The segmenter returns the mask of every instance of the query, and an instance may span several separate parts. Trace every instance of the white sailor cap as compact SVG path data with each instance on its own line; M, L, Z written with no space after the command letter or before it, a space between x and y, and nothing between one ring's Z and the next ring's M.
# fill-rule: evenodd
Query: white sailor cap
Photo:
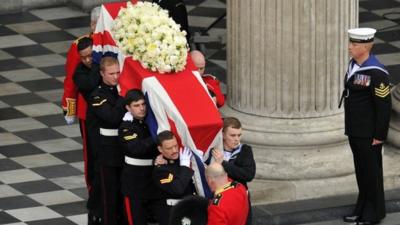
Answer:
M348 30L349 38L350 42L363 43L373 42L374 38L374 34L376 33L376 29L370 28L353 28L355 29L350 29Z

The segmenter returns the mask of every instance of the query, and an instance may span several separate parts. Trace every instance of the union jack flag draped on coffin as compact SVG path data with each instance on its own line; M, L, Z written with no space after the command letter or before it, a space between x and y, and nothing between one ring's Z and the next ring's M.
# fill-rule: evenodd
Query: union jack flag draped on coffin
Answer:
M198 193L203 196L210 197L211 193L206 184L204 176L204 167L203 162L210 157L210 149L214 147L222 150L222 138L221 133L222 121L219 113L211 98L208 93L207 89L189 55L187 59L187 63L184 71L176 73L164 74L160 74L143 68L139 62L132 59L132 57L124 55L118 48L112 36L111 29L115 18L116 18L121 7L126 7L126 2L120 2L116 3L109 3L102 6L101 12L93 39L94 44L93 49L94 62L99 62L102 56L106 55L110 55L118 58L121 70L119 85L120 94L124 96L129 89L136 88L142 89L147 99L149 112L146 119L151 131L153 137L158 133L164 130L170 130L175 133L181 146L186 146L193 150L192 167L195 172L195 182Z

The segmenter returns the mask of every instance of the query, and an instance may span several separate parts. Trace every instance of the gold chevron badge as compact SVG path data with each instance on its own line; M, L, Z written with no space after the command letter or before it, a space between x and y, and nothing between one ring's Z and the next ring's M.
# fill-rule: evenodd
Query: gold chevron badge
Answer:
M137 134L135 133L131 135L124 136L124 139L127 141L135 139L137 136Z
M98 103L93 103L92 106L100 106L108 100L106 99L104 99Z
M375 95L379 97L384 98L389 95L390 91L390 90L389 86L387 86L383 83L382 82L379 86L379 88L375 88Z
M166 184L172 182L173 178L173 174L169 173L168 177L164 179L161 179L160 182L162 184Z

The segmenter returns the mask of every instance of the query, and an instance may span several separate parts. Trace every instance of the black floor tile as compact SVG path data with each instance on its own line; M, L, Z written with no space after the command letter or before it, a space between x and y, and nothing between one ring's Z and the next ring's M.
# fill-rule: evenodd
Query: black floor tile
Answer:
M378 44L374 44L373 47L372 52L375 54L382 54L395 53L399 53L400 51L400 49L390 44L386 43L376 43Z
M17 110L13 108L2 108L4 109L0 109L0 120L3 120L14 119L26 117L26 115Z
M206 0L184 0L185 4L187 5L191 5L196 6L200 4Z
M189 29L190 34L191 32L191 36L193 36L194 32L201 32L205 30L205 28L204 27L200 27L190 26Z
M18 59L9 59L5 60L0 60L0 71L5 71L21 69L31 68L31 66L30 65L23 62Z
M0 84L3 83L7 83L11 81L9 80L8 79L3 77L3 76L0 75Z
M71 151L67 151L55 153L51 154L54 156L65 162L70 163L83 161L83 151L81 150L75 150Z
M87 213L86 204L86 202L85 201L81 201L79 202L69 203L65 204L55 205L49 206L49 208L64 216L80 215L81 214Z
M359 21L366 22L374 21L378 20L382 20L383 18L380 16L370 12L360 12L359 15Z
M216 42L213 42L205 44L206 49L223 49L225 47L222 43Z
M14 31L4 26L0 26L0 36L12 35L19 34Z
M14 197L10 197L0 198L0 208L4 210L16 209L23 208L39 206L41 205L37 202L33 200L28 197L24 196L16 196Z
M359 6L365 9L370 10L376 10L388 8L400 7L400 3L396 1L392 0L370 0L366 1L361 1L359 2Z
M42 129L38 129L23 131L18 132L14 132L14 134L20 137L28 142L33 142L47 140L54 139L65 138L65 136L57 132L50 128L44 128Z
M43 91L55 89L59 89L63 88L63 83L53 78L48 78L50 79L45 79L29 81L18 82L18 84L33 92Z
M225 14L226 10L225 9L215 8L202 7L199 7L195 8L188 13L190 17L191 16L200 16L209 17L213 17L217 18Z
M65 76L65 66L63 65L56 65L58 66L43 67L39 68L40 70L49 75L53 77L56 77Z
M85 16L81 17L78 17L62 19L53 20L47 21L62 29L66 29L82 27L88 26L90 23L90 16Z
M70 176L81 175L82 173L81 171L75 168L70 165L66 164L62 165L50 166L36 168L30 169L42 176L51 179L49 178L65 177Z
M42 46L37 44L37 45L24 46L8 48L3 49L3 50L16 57L23 57L40 55L49 54L54 54L53 52L46 48Z
M78 143L82 144L82 138L80 137L73 137L75 138L71 138Z
M63 115L59 114L61 115L49 115L45 116L35 117L35 119L48 126L51 127L66 125L66 121L64 119Z
M209 73L218 78L218 80L224 83L226 83L226 71L221 67L216 64L215 64L211 62L207 62L206 71L206 73Z
M212 27L216 28L220 28L225 29L227 25L226 17L222 18Z
M15 106L33 104L40 103L44 103L48 102L47 100L33 93L26 93L24 94L20 94L4 96L1 97L1 100L11 106Z
M400 40L400 29L398 29L396 30L387 31L377 32L375 36L384 41L389 42L396 41Z
M42 220L38 221L26 222L26 224L31 225L56 225L54 224L61 225L75 225L77 224L65 218L57 218L55 219Z
M225 60L226 58L226 50L221 50L219 51L218 51L211 56L210 55L209 59L220 60Z
M400 83L400 64L396 65L388 66L386 66L387 70L388 70L390 75L389 78L390 82L395 85L398 85L396 84Z
M59 41L74 40L75 38L75 37L68 33L64 31L49 31L51 32L46 32L30 34L26 34L27 37L36 42L39 43L55 42Z
M69 189L69 191L82 198L83 199L87 199L88 197L88 189L86 188L77 188L75 189Z
M6 159L0 159L0 171L14 170L18 169L22 169L25 168L21 165L10 159L4 158Z
M12 145L6 146L1 146L0 149L0 154L1 154L9 158L12 157L25 156L29 155L40 154L44 153L44 151L29 143L25 143L23 144Z
M3 211L0 211L0 224L6 224L20 222L19 220L10 215Z
M53 191L62 190L63 190L63 188L55 184L50 181L46 180L41 180L37 181L25 182L20 183L10 184L11 187L22 193L27 195L28 194L40 193Z
M0 23L3 24L24 23L25 22L39 21L41 19L35 16L29 12L22 12L20 13L8 14L0 15Z

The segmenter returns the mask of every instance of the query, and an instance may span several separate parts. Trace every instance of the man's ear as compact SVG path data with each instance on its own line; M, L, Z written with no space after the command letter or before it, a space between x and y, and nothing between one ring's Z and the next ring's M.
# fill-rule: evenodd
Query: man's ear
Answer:
M130 112L130 109L128 105L125 105L126 110Z
M157 146L158 151L161 153L162 153L162 149L161 146Z

